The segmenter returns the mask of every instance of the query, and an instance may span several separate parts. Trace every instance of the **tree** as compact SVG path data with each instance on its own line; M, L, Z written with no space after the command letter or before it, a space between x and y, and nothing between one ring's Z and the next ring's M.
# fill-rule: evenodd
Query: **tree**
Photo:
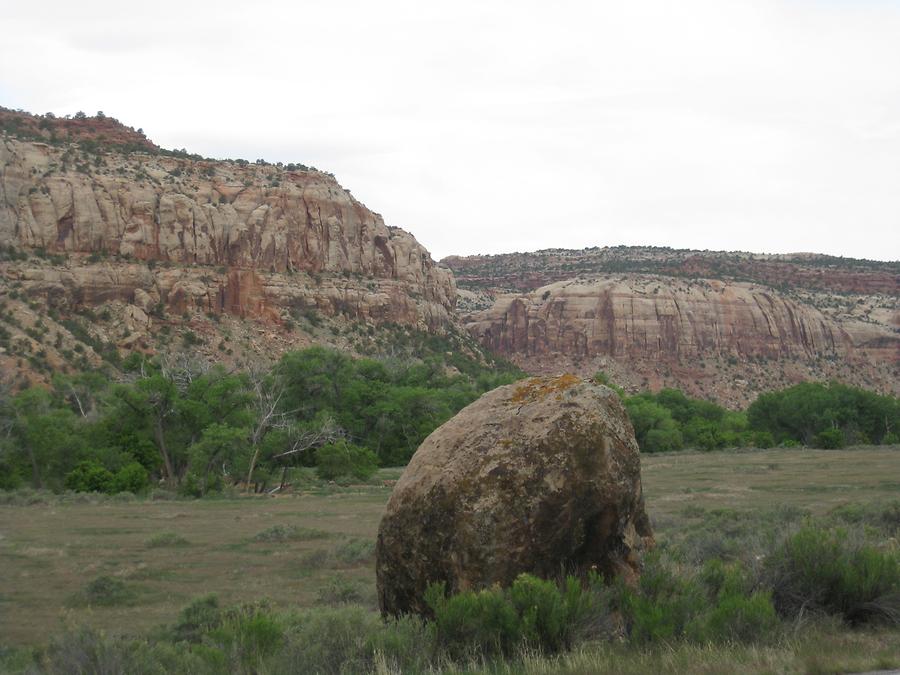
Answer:
M346 476L361 480L365 480L372 476L376 470L378 465L377 456L370 450L351 444L344 440L322 446L316 452L316 472L319 477L326 480L333 480Z
M210 479L216 466L220 467L220 476L225 477L232 473L231 467L239 471L246 465L248 450L247 437L248 429L213 423L204 429L201 440L191 445L191 469L195 476L200 477L200 497L205 494L218 482Z

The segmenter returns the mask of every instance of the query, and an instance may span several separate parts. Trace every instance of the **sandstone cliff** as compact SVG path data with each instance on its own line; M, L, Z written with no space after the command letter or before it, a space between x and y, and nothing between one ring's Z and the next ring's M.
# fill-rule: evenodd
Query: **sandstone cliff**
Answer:
M69 256L67 264L51 273L26 269L13 271L28 286L69 298L130 300L138 288L177 311L195 307L204 311L237 313L243 316L277 316L279 308L322 296L323 302L310 303L329 313L342 311L361 318L438 327L447 322L456 296L451 273L434 265L427 252L409 233L385 225L382 218L357 201L330 176L316 171L288 171L275 167L180 159L148 154L98 154L88 158L74 150L5 138L0 145L0 240L7 245ZM316 274L366 279L376 283L338 284L321 291L309 278ZM116 266L91 264L90 254L117 257ZM158 264L155 268L128 264L127 260ZM167 270L158 263L174 265Z
M337 336L350 323L404 327L440 333L453 328L456 291L452 273L435 265L427 251L409 233L386 225L382 218L357 200L329 174L303 166L208 160L182 151L162 152L143 136L108 118L49 119L0 110L0 212L0 283L8 292L1 299L20 315L13 339L34 325L81 313L89 318L87 329L103 329L102 339L123 348L157 349L159 329L175 320L218 342L218 327L207 323L229 317L252 319L265 335L279 335L295 323L310 330L263 342L256 351L274 352L311 342L328 341L346 347ZM107 327L89 317L102 305L111 319ZM312 335L323 319L340 319L326 334ZM69 332L56 323L49 328L60 330L66 343ZM229 330L256 332L234 324ZM32 304L35 317L29 319L27 304ZM5 352L27 353L23 346Z
M494 283L515 279L511 266L492 272L481 257L469 268L451 259L450 264L461 269L459 282L478 289L461 291L467 329L489 349L509 357L528 372L551 373L571 368L586 376L602 369L630 390L676 386L696 396L710 397L731 406L746 406L759 392L779 388L806 379L836 378L862 386L900 394L900 298L897 294L836 294L801 286L775 288L769 285L731 279L709 279L636 273L592 274L576 269L566 270L572 277L521 293L492 291L484 281L493 277ZM842 279L864 284L866 274L851 270ZM478 265L478 283L471 283L465 275ZM523 273L518 282L528 285L528 275ZM878 271L883 282L890 272ZM834 282L826 277L821 284Z

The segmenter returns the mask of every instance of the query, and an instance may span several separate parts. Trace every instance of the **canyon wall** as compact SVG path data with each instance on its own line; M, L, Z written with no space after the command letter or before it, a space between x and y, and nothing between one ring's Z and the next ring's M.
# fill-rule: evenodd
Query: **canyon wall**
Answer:
M802 380L835 378L869 388L900 394L900 303L897 293L839 293L780 283L781 288L723 277L718 279L643 273L596 274L577 269L566 270L573 277L520 292L504 292L503 286L528 285L529 275L541 274L537 268L516 277L510 260L498 255L504 263L491 270L480 256L470 267L449 259L458 278L464 323L473 336L490 349L509 358L528 371L546 374L569 370L588 376L601 369L629 390L671 386L739 408L753 400L759 392L783 387ZM816 289L832 283L866 286L865 274L849 270L847 275L821 279ZM878 269L875 286L891 288L897 277ZM548 266L544 273L551 276L561 271ZM476 268L475 282L468 276ZM490 288L491 280L502 288Z
M308 169L292 171L275 166L172 157L149 153L85 152L73 147L7 138L0 139L0 243L25 251L36 251L61 263L50 268L19 263L6 265L3 275L22 284L27 294L41 293L62 302L94 304L113 299L149 306L160 304L175 312L195 310L277 320L284 310L299 306L373 322L392 321L438 331L451 320L456 295L452 274L434 264L426 250L408 232L386 226L381 216L366 208L328 174Z

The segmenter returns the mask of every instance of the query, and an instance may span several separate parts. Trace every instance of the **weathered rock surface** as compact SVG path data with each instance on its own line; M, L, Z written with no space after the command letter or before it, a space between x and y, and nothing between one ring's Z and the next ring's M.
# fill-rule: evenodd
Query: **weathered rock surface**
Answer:
M789 295L767 286L737 281L682 278L630 273L626 275L593 275L556 282L529 292L499 295L489 309L477 309L463 319L468 329L485 346L508 357L530 372L539 373L570 369L586 375L600 369L608 371L618 383L637 388L674 386L696 396L710 397L735 407L747 405L759 392L787 386L800 380L836 378L861 386L900 393L900 315L896 296L850 297L794 292Z
M173 157L147 153L96 152L89 155L73 146L58 146L6 137L0 140L0 244L66 257L65 267L49 279L45 270L27 270L20 263L13 272L26 286L30 276L40 275L39 284L87 298L113 295L133 303L139 289L176 311L191 308L271 319L300 297L304 306L365 320L390 321L437 329L449 321L457 295L451 272L436 266L425 249L407 232L386 226L381 217L356 200L328 174L312 170L288 171L282 167ZM106 265L87 264L89 256L109 256ZM144 261L143 271L126 262Z
M380 526L376 552L376 572L380 607L385 614L427 613L423 594L429 584L444 581L449 592L511 583L518 574L526 572L550 578L564 571L585 572L594 569L606 575L624 575L632 580L639 572L641 551L653 541L642 498L639 452L628 417L615 392L568 374L554 378L536 378L490 391L431 434L417 451L395 487Z

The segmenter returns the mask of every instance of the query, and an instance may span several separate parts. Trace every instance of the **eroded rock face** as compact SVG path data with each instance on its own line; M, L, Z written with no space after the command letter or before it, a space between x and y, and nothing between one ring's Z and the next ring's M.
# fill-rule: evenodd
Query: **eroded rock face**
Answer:
M13 267L8 274L21 277L27 294L29 277L44 276L38 283L89 299L109 295L136 303L139 289L176 312L194 309L267 319L298 306L369 321L392 321L430 329L443 327L452 316L457 295L452 273L435 265L427 251L406 231L386 226L382 218L358 201L331 176L318 171L169 157L145 153L123 154L111 151L88 155L76 149L2 137L0 141L0 243L20 249L47 252L66 259L62 270L29 269L24 263ZM143 270L128 262L143 261Z
M552 378L535 378L490 391L431 434L420 446L395 487L378 531L376 572L380 607L385 614L427 613L423 595L429 583L444 582L449 592L510 584L518 574L526 572L545 577L594 569L608 576L622 575L631 580L639 573L641 551L653 542L642 498L639 452L627 414L614 391L569 375Z
M631 274L595 276L556 282L527 293L501 295L490 308L477 310L463 319L470 332L487 347L510 358L530 372L543 373L567 369L586 375L605 369L620 384L636 389L674 386L694 396L712 398L732 407L746 407L759 392L784 387L801 380L837 378L860 386L896 393L898 389L897 370L900 365L900 342L896 328L900 323L896 298L878 295L859 301L827 296L790 296L769 287L743 282Z

